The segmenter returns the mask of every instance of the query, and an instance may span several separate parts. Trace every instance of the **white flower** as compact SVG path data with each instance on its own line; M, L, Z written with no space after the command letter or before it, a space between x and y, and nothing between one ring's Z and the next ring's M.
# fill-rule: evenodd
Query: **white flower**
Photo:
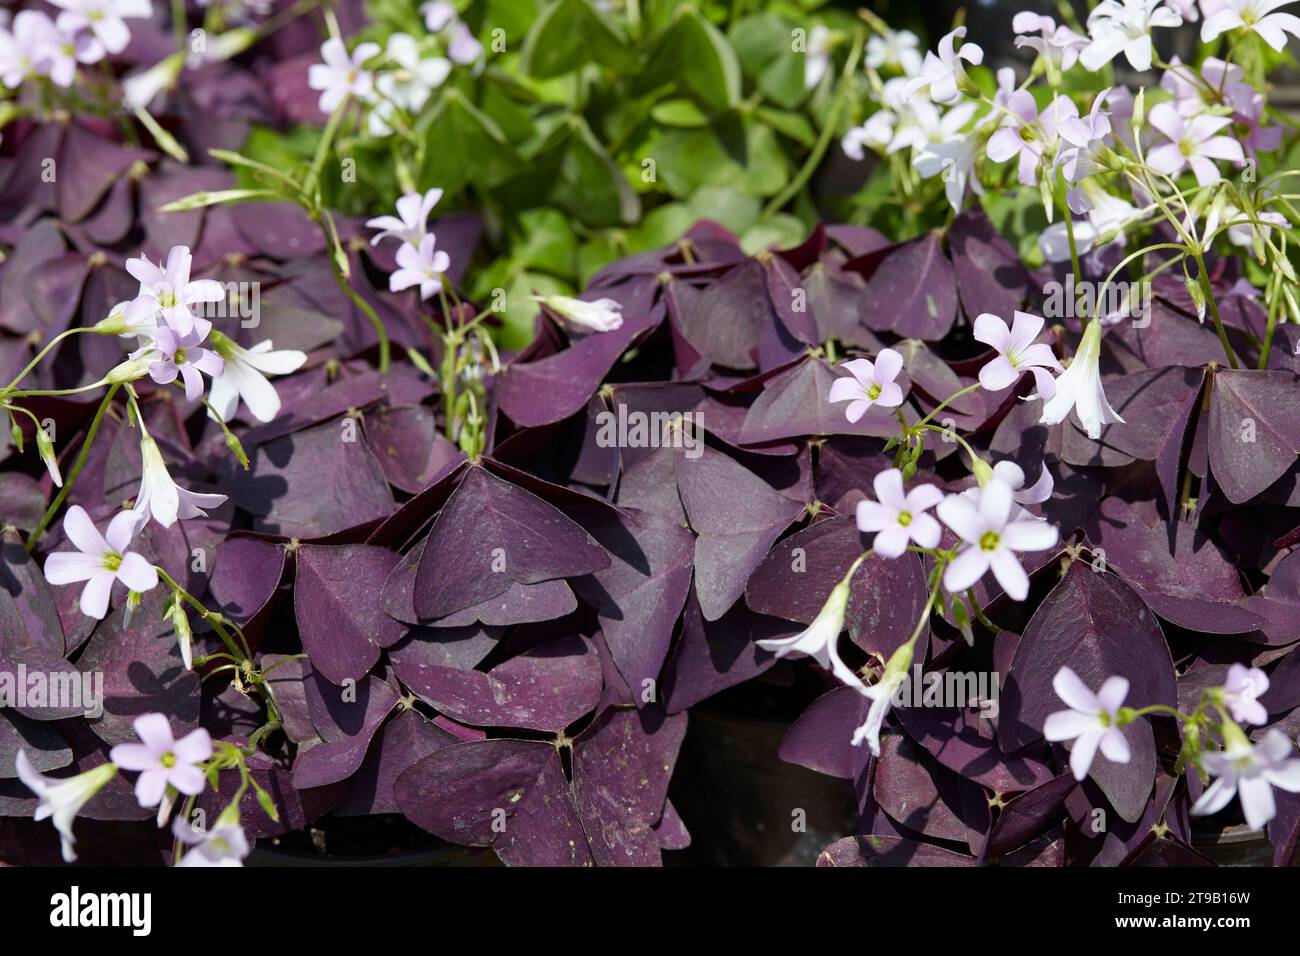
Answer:
M436 240L434 234L426 234L420 241L418 248L406 242L397 250L396 263L399 268L390 275L389 285L392 292L398 292L415 286L419 287L421 299L425 301L443 289L442 281L443 275L450 266L450 257L445 251L435 250Z
M941 145L960 141L964 138L962 132L974 116L978 105L969 101L961 102L942 112L927 100L917 100L908 103L908 113L889 144L888 152L892 153L908 147L921 148L927 145Z
M242 827L236 822L223 822L224 812L210 831L199 830L189 825L179 816L172 821L172 833L176 839L190 847L176 865L180 867L242 867L244 858L249 854L250 848Z
M451 36L448 45L448 55L453 62L462 65L469 65L477 63L484 56L484 48L464 23L457 20L450 27Z
M963 542L962 548L945 570L942 584L951 593L959 593L973 586L990 570L1009 597L1017 601L1025 600L1029 589L1029 580L1015 553L1041 551L1053 546L1057 540L1057 531L1053 526L1016 508L1011 487L995 476L979 489L977 498L953 494L938 504L938 515Z
M1070 119L1061 124L1059 132L1062 142L1057 162L1071 188L1067 194L1069 207L1073 212L1081 214L1089 211L1091 207L1087 192L1081 188L1081 181L1103 169L1098 159L1106 147L1106 141L1113 134L1109 113L1102 109L1109 97L1110 90L1106 89L1096 96L1087 119L1078 118Z
M1056 70L1067 71L1077 62L1080 51L1089 44L1089 40L1063 24L1058 27L1052 17L1022 10L1013 17L1012 30L1018 35L1014 41L1017 48L1028 47L1034 50ZM1039 36L1032 36L1036 31Z
M1109 193L1095 179L1087 178L1078 183L1077 191L1085 195L1088 208L1087 219L1074 222L1075 239L1080 255L1106 241L1123 238L1123 229L1140 217L1140 211L1131 203ZM1070 260L1067 226L1063 220L1049 225L1039 236L1039 244L1049 262L1065 262Z
M1148 164L1154 169L1173 177L1177 175L1190 165L1199 185L1206 188L1223 178L1213 160L1225 160L1243 163L1245 158L1241 144L1231 136L1215 135L1232 125L1232 117L1202 115L1186 120L1172 104L1165 102L1152 107L1148 117L1150 124L1166 136L1170 141L1151 150L1147 157Z
M1134 70L1143 72L1151 68L1153 52L1151 30L1155 27L1179 27L1183 22L1178 12L1166 6L1162 0L1102 0L1089 15L1087 23L1092 42L1080 53L1080 61L1088 71L1096 72L1122 52Z
M621 302L607 298L589 301L562 295L551 295L547 296L534 296L534 300L543 304L569 322L584 329L596 332L606 332L616 330L622 326Z
M865 62L867 67L878 70L886 68L899 70L908 77L916 76L922 68L922 57L919 46L919 39L916 34L906 30L895 31L887 28L883 33L871 35L867 40Z
M1240 28L1253 31L1261 37L1276 51L1281 52L1286 45L1286 32L1300 38L1300 19L1293 14L1272 12L1295 1L1293 0L1217 0L1218 11L1208 16L1202 25L1201 36L1202 42L1211 42L1227 31Z
M937 548L940 542L942 531L934 516L924 513L944 499L944 493L934 485L926 484L918 485L905 493L901 471L895 467L878 473L873 480L877 501L865 500L858 503L856 510L856 523L860 532L876 534L873 545L875 552L885 558L894 559L904 554L910 541L923 548Z
M1268 722L1268 713L1258 698L1266 693L1270 685L1269 678L1261 668L1251 668L1239 663L1235 663L1230 666L1221 694L1234 721L1245 724L1262 725Z
M158 384L168 384L176 380L179 374L183 382L187 400L194 401L201 396L204 388L201 371L213 378L218 378L223 374L224 362L215 352L199 347L200 337L196 331L186 335L179 335L167 325L157 329L150 344L129 356L134 359L147 356L151 361L149 368L150 377Z
M193 493L177 486L171 477L155 440L146 433L141 437L142 472L140 488L137 494L134 510L144 521L150 516L164 527L170 527L177 520L205 516L206 512L202 509L219 507L226 499L226 495Z
M54 552L47 557L44 569L45 577L53 585L63 585L86 581L78 603L82 613L98 620L106 616L114 582L120 581L131 591L142 593L155 587L159 581L156 568L138 553L127 550L140 523L139 516L132 511L121 511L112 518L105 534L100 533L83 507L74 505L69 509L63 521L64 532L70 543L77 548L77 552Z
M850 129L841 140L841 148L848 157L855 161L862 161L865 157L864 145L877 150L884 150L894 136L893 128L897 118L894 113L886 109L881 109L871 115L863 125Z
M877 683L861 690L872 701L866 719L863 724L856 728L851 740L854 747L866 741L873 756L880 756L879 736L884 720L891 708L898 690L908 678L908 672L913 659L915 640L898 647L886 663L885 669Z
M402 196L396 201L397 216L380 216L367 221L366 227L382 230L371 239L371 244L376 245L385 238L394 238L418 248L422 239L427 233L427 221L432 210L443 196L443 189L433 188L423 194L411 193Z
M454 5L446 0L431 0L419 6L419 11L424 14L426 29L431 33L437 34L450 23L457 20L457 11Z
M297 350L272 350L272 340L265 340L247 350L219 332L213 332L212 345L224 361L224 372L220 377L213 380L209 400L216 415L223 421L229 422L235 414L241 398L255 420L268 423L278 415L281 404L277 391L266 379L266 375L286 375L303 366L307 358L306 354Z
M322 63L310 65L308 76L308 84L310 88L321 91L318 108L325 113L332 113L349 95L365 101L373 94L373 73L362 68L363 63L380 53L381 49L378 44L371 42L362 43L349 55L343 41L338 38L330 38L321 45Z
M1019 505L1040 504L1050 499L1054 486L1054 480L1045 460L1041 468L1039 477L1032 486L1025 488L1026 476L1018 464L1010 460L1001 460L993 466L993 476L1006 483L1012 490L1014 502Z
M1097 693L1093 694L1069 666L1061 666L1053 680L1053 687L1057 695L1070 709L1049 714L1044 725L1044 737L1051 742L1074 741L1070 754L1070 765L1076 780L1084 780L1099 748L1106 758L1116 763L1127 763L1131 757L1130 747L1118 725L1118 713L1129 691L1129 680L1119 676L1112 676L1106 679Z
M33 820L40 821L50 817L61 838L61 848L64 861L70 863L75 861L73 823L80 810L117 772L117 767L109 762L69 778L53 778L42 775L33 768L25 752L20 749L16 759L17 774L21 782L36 794L39 802Z
M881 350L874 363L867 359L857 359L842 363L840 367L848 371L850 376L837 378L832 385L828 398L830 402L847 401L846 418L851 423L857 422L874 404L887 408L900 406L904 399L903 392L895 380L903 365L903 359L900 353L892 349L886 348Z
M177 332L184 336L197 332L200 339L206 336L212 324L193 313L190 307L203 303L222 301L227 297L223 286L215 280L190 280L192 257L187 246L175 246L168 253L165 269L152 263L144 256L126 261L125 270L140 282L140 289L136 300L128 309L128 320L133 324L144 324L144 313L152 313L155 322L158 315Z
M149 105L158 94L175 86L186 65L186 56L182 54L173 54L164 58L147 69L132 74L124 78L121 85L123 101L130 107L144 109Z
M151 18L153 11L150 0L48 0L51 4L64 10L58 17L58 26L70 34L82 29L87 29L109 54L121 53L130 41L130 31L123 19L130 18Z
M1101 380L1099 367L1101 324L1094 320L1085 328L1077 351L1068 368L1056 381L1056 394L1050 399L1045 401L1040 422L1044 424L1056 424L1065 419L1073 407L1080 423L1089 437L1095 439L1100 437L1102 425L1125 422L1109 405Z
M816 24L808 35L805 57L804 82L805 90L814 88L825 74L831 63L831 51L833 47L831 31L824 25Z
M78 63L93 63L103 58L103 48L89 33L76 36L62 30L46 14L33 10L23 10L14 18L12 34L0 29L0 78L8 88L17 88L27 76L46 75L55 86L66 88L73 84Z
M1300 759L1288 759L1292 744L1283 732L1275 728L1268 731L1259 744L1253 746L1238 728L1236 732L1228 734L1229 740L1226 750L1206 753L1202 758L1202 765L1216 780L1204 791L1191 810L1192 815L1209 815L1217 812L1227 805L1234 796L1239 796L1246 823L1251 829L1259 829L1272 820L1277 812L1272 787L1293 793L1300 792Z
M910 98L917 91L927 89L932 100L937 103L948 104L956 102L960 97L959 83L964 77L963 59L976 66L983 62L983 49L973 43L964 43L959 51L955 47L955 40L966 36L966 28L962 26L943 37L939 42L938 55L927 51L920 73L904 86L904 99Z
M990 313L980 314L973 325L973 338L993 348L999 354L980 369L979 378L981 386L991 391L1001 391L1015 384L1023 373L1031 372L1040 397L1051 398L1055 393L1055 384L1051 371L1062 372L1062 368L1048 344L1036 341L1045 323L1044 318L1016 310L1010 329L1004 319Z
M857 676L839 657L836 644L843 630L850 596L851 579L859 564L855 563L845 576L832 589L825 603L812 623L803 631L791 637L762 639L757 641L759 647L774 654L778 660L792 653L800 653L811 657L845 684L863 689Z
M1018 178L1021 185L1031 186L1037 184L1039 167L1046 160L1049 165L1054 162L1061 140L1061 127L1068 121L1078 119L1077 109L1067 96L1058 96L1039 114L1034 98L1027 90L1017 90L1008 97L1007 109L1012 115L1006 117L1005 124L990 137L988 144L988 157L995 162L1002 163L1018 156Z
M979 156L981 144L976 132L957 137L944 143L928 143L918 148L914 154L913 165L921 176L926 179L942 174L944 179L945 196L954 210L960 210L968 187L979 195L984 195L984 190L975 172L975 164Z
M425 104L434 90L444 82L451 70L451 62L443 57L421 57L418 42L408 34L395 33L390 36L385 50L387 58L394 63L395 67L380 73L373 82L379 99L369 114L368 123L372 135L383 136L392 132L389 121L397 108L416 114Z
M145 713L134 720L133 727L141 743L120 743L110 750L110 759L122 769L140 772L134 789L141 807L158 806L170 788L188 796L197 796L205 790L206 780L201 764L212 756L213 750L210 735L206 729L197 728L178 740L174 738L168 719L160 713Z

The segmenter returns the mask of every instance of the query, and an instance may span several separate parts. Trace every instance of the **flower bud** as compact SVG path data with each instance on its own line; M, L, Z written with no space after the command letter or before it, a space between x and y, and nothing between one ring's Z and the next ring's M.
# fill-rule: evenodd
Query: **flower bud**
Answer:
M981 458L975 457L971 464L971 469L977 481L979 487L983 487L993 478L994 474L992 467Z
M1146 115L1145 102L1145 89L1143 86L1134 98L1131 123L1135 137L1140 133L1141 129L1145 124Z
M119 385L129 383L144 377L147 373L152 360L146 357L136 358L121 363L109 371L103 379L104 383L112 385Z
M63 481L53 448L53 442L47 430L43 427L37 427L36 432L36 441L39 456L50 474L53 482L57 487L62 487Z
M192 630L179 592L174 592L172 602L166 616L171 622L180 648L183 662L186 670L193 670Z

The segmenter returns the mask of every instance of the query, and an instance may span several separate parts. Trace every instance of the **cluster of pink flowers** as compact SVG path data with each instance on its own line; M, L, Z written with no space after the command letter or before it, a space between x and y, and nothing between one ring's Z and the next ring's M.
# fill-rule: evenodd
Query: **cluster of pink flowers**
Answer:
M125 20L152 17L152 0L49 0L60 11L54 20L39 10L23 10L15 15L10 29L0 28L0 79L7 88L14 89L31 77L45 78L58 88L71 87L79 66L98 63L107 56L122 53L130 41L130 30Z
M423 194L413 193L402 196L397 202L397 216L382 216L369 220L366 225L380 231L372 238L372 245L391 238L401 242L396 254L397 269L390 275L389 283L390 291L399 292L413 287L418 288L422 300L427 300L443 290L443 276L450 266L450 258L446 252L436 249L436 236L428 230L428 218L433 208L443 196L443 189L433 188Z
M73 824L80 811L121 769L138 773L134 792L141 807L157 809L158 827L166 826L179 797L195 798L203 793L208 783L207 763L214 752L209 732L199 727L177 740L166 717L159 713L145 713L132 722L140 742L117 744L110 752L108 762L69 778L53 778L35 771L26 753L20 749L16 761L19 778L38 798L35 820L51 819L60 836L64 861L73 862L76 858ZM237 807L233 802L208 830L197 828L178 814L172 821L172 832L180 844L190 848L177 862L178 866L240 866L250 847L239 823Z

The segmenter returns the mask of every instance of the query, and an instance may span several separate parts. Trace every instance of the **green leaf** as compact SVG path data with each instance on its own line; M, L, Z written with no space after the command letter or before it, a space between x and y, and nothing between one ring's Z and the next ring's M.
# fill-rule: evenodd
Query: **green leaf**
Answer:
M651 117L657 122L666 126L685 128L695 128L707 126L710 118L690 99L674 99L659 103L651 109Z
M759 119L783 135L808 148L813 148L817 134L810 121L801 113L760 106L755 112Z
M590 227L603 227L634 223L640 218L640 200L621 169L607 154L583 119L574 113L559 126L541 152L535 157L529 174L551 184L547 199Z
M750 256L767 249L792 247L802 242L807 237L808 227L796 217L785 214L778 214L770 219L760 223L745 232L740 238L742 250Z
M514 260L522 268L546 272L563 279L573 279L576 269L577 243L569 224L569 219L559 210L543 208L523 212L519 218L522 237L515 242Z
M771 128L733 112L718 118L708 129L663 131L651 145L651 157L656 160L656 176L673 196L684 199L702 185L725 186L751 196L772 196L785 186L790 167Z
M719 110L734 107L739 100L741 91L741 68L735 52L722 34L693 8L684 7L674 22L662 33L654 44L642 80L643 85L652 86L669 79L675 79L708 107Z
M523 170L522 160L494 121L468 101L459 90L451 89L446 91L437 109L431 117L426 134L428 142L420 175L420 184L425 187L437 185L453 196L469 182L486 188L496 185Z
M618 33L586 0L558 0L537 17L523 42L521 69L527 74L537 78L548 78L568 74L590 62L596 62L620 72L633 69L634 60Z
M493 290L502 289L505 294L505 308L499 315L503 325L494 331L494 339L503 349L518 349L527 346L533 339L538 305L530 298L534 294L572 294L572 287L548 275L521 270L513 263L504 259L499 259L480 274L474 288L474 299L489 303L495 298Z

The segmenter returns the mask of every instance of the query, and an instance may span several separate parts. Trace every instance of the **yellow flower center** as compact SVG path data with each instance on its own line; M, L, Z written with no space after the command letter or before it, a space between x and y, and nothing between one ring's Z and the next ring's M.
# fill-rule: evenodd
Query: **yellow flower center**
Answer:
M897 519L899 524L905 527L909 526L912 521L912 516L907 512L900 512Z
M997 549L1000 541L1000 537L998 533L991 531L987 531L981 537L979 541L979 547L985 551L993 551Z

